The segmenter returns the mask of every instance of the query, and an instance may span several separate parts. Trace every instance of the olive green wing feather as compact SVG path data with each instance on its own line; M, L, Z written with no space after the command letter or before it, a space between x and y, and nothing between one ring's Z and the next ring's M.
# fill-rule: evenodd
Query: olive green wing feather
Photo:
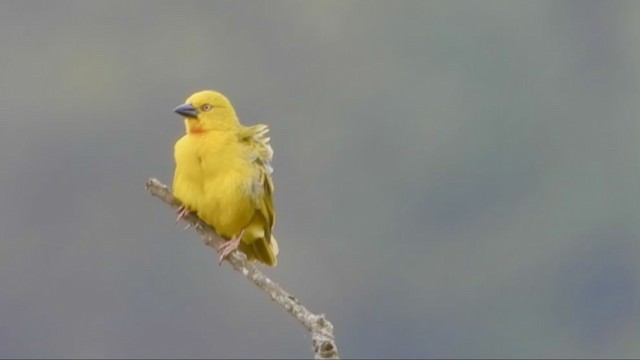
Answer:
M264 232L264 237L254 243L256 256L264 262L276 264L275 256L278 252L278 248L277 244L272 236L272 231L275 221L276 216L273 201L274 185L272 179L273 170L271 163L273 156L273 150L269 143L270 138L265 136L269 130L268 126L263 124L260 124L242 128L239 133L239 139L243 146L247 157L254 169L248 193L255 206L257 219L252 220L252 223L261 223L261 227ZM265 244L269 249L264 249ZM264 253L268 250L269 254Z

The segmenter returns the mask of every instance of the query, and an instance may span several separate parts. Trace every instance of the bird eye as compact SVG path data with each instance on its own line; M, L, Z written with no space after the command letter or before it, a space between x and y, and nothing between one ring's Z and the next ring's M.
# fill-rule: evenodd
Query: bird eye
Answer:
M213 106L209 104L205 104L201 107L202 111L210 111L213 107Z

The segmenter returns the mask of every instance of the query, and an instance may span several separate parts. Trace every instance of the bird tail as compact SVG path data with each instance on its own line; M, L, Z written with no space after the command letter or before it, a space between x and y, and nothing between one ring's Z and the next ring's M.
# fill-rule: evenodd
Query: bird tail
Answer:
M256 260L266 265L273 267L277 266L277 257L279 250L278 244L275 237L271 236L270 242L262 237L255 239L251 244L241 243L240 246L240 250L246 254L249 260Z
M278 245L275 237L271 236L270 242L265 240L267 239L261 238L256 240L253 244L253 249L257 260L269 266L275 267L277 264L277 255L279 251Z

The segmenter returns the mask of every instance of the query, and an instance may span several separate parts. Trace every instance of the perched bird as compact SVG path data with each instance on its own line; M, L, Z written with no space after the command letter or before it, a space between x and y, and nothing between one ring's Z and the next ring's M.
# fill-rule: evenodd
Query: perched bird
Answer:
M273 155L273 151L265 134L270 130L263 124L244 126L240 123L231 103L222 93L210 90L193 93L185 102L173 110L184 117L186 134L176 142L174 149L175 170L173 181L173 194L184 204L179 210L178 221L189 212L194 212L204 221L213 227L220 236L227 240L218 250L220 254L220 262L233 251L237 249L244 253L249 260L255 260L270 266L277 266L278 243L272 233L275 220L273 197L274 187L271 176L272 170L270 163Z

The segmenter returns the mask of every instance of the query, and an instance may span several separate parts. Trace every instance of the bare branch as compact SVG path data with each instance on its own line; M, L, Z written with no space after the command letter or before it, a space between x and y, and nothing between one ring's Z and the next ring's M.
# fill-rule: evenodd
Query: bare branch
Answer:
M324 314L317 315L312 313L295 298L266 276L246 259L245 255L238 251L233 251L226 259L236 271L240 273L259 288L268 294L270 298L280 305L292 315L311 333L313 350L315 354L315 359L339 359L338 352L333 331L333 325L326 319ZM206 245L217 249L225 240L218 236L213 229L194 214L190 213L183 219L194 227L201 236ZM147 190L154 196L176 209L182 204L176 199L166 185L154 178L150 178L146 184Z

